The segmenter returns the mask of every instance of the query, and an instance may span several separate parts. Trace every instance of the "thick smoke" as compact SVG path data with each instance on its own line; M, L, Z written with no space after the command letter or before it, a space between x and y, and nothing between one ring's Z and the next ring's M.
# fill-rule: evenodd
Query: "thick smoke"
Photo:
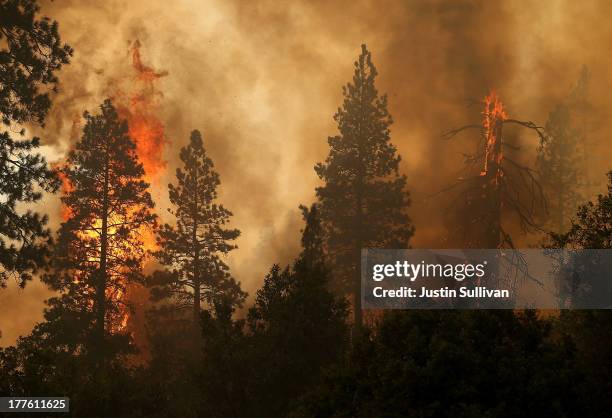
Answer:
M39 131L49 158L61 159L76 138L74 124L83 110L92 110L117 87L118 80L128 80L131 69L129 46L139 39L143 61L153 68L169 72L156 86L164 93L158 104L168 141L164 157L169 165L159 184L171 182L177 164L179 147L187 143L191 129L201 129L206 146L222 178L221 199L235 214L234 225L242 230L239 247L229 259L233 272L252 296L272 262L288 263L299 249L300 216L297 205L313 201L317 179L312 166L325 158L328 149L326 138L336 133L332 117L341 102L341 86L351 79L353 64L362 43L367 43L379 72L378 89L389 96L390 110L393 116L392 139L399 149L413 198L411 214L417 228L413 247L438 247L444 230L442 219L448 205L444 198L431 196L453 182L462 163L462 152L473 150L475 132L445 143L441 135L446 129L480 121L480 101L492 87L497 90L511 117L543 124L552 106L567 95L585 63L592 72L591 98L599 126L592 134L603 144L591 159L604 180L611 148L604 143L609 107L607 94L612 84L608 50L612 43L612 31L605 20L610 8L609 2L537 1L492 2L482 1L307 1L282 4L276 1L122 1L109 0L95 2L59 1L43 3L43 12L59 21L61 34L75 49L74 61L60 73L61 87L45 128ZM41 316L45 291L34 282L23 293L10 288L0 295L2 344L11 343L17 334L27 332ZM523 148L525 162L532 163L538 142L533 134L518 130L514 135ZM55 228L59 221L59 204L55 197L45 204ZM165 190L154 191L161 216L168 203Z

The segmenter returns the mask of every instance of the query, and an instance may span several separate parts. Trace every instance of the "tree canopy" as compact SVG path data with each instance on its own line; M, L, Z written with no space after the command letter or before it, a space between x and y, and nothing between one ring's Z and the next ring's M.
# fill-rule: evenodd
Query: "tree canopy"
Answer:
M51 104L51 93L57 91L58 81L56 73L63 65L68 63L72 52L71 47L61 41L57 22L38 15L39 7L35 0L1 0L0 5L0 117L4 130L0 128L0 193L3 197L0 207L0 287L6 285L6 279L11 275L16 275L22 287L31 276L31 272L44 265L50 233L46 227L47 217L28 210L17 210L18 205L32 203L40 200L44 192L55 192L59 184L53 172L48 169L45 159L33 151L41 145L39 137L25 138L24 124L43 124ZM17 139L10 135L18 131Z
M193 311L194 319L199 320L202 301L211 309L222 297L234 304L240 305L246 296L240 288L240 284L230 275L229 268L222 258L237 247L231 242L239 236L240 230L226 227L233 213L217 201L217 188L220 183L219 175L214 169L213 161L209 158L205 150L201 133L195 129L191 134L189 145L181 149L180 156L183 166L176 171L177 184L169 184L169 196L172 207L169 212L177 219L174 225L166 224L161 227L158 234L158 243L160 250L154 253L161 264L168 267L167 272L159 272L155 275L152 284L158 286L154 289L158 298L171 297L178 307L190 307Z
M406 211L410 204L409 193L406 188L407 178L399 173L400 158L395 147L391 142L390 129L392 118L387 109L387 95L379 95L374 83L378 74L366 45L362 45L361 53L354 65L353 80L343 87L343 103L334 116L339 134L328 139L330 150L325 162L316 164L315 171L324 184L315 190L320 204L321 220L326 233L326 245L335 276L335 282L340 290L353 295L356 331L361 327L362 319L359 293L360 289L359 260L362 248L372 247L381 248L401 248L407 246L414 229Z

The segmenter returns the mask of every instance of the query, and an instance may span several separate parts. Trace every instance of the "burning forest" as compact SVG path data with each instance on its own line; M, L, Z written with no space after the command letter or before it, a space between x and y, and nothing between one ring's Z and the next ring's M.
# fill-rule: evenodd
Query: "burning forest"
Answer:
M571 416L605 416L610 407L612 353L610 349L609 280L594 282L609 265L606 254L611 247L612 149L607 142L610 74L605 51L612 42L603 20L610 8L606 1L580 7L568 0L553 3L463 1L329 3L221 2L93 2L0 0L0 351L0 410L50 411L54 404L32 402L40 395L70 402L60 410L81 417L186 417ZM487 303L436 305L441 297L427 297L420 306L367 309L368 258L383 251L439 253L431 266L459 262L465 274L456 283L513 296L493 310ZM544 292L555 308L514 304L522 292ZM468 255L481 251L495 255L480 264L482 274L470 282ZM536 250L555 259L554 269L541 273L527 255Z

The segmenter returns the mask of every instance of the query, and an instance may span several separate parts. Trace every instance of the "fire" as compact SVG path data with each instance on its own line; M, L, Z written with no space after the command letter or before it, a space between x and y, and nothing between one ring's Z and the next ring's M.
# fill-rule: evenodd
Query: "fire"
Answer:
M135 141L139 158L143 165L147 180L151 183L156 183L159 179L159 175L166 169L166 163L163 159L163 152L166 142L165 127L157 115L159 114L159 99L163 96L156 86L157 81L168 74L166 71L158 72L142 63L140 51L141 43L137 40L131 45L130 52L132 63L132 67L135 72L131 79L130 86L133 90L126 95L120 94L118 106L119 115L127 120L128 124L130 137Z
M60 180L60 188L62 195L66 195L74 190L73 186L62 170L62 164L54 164L52 168L54 169L58 176ZM66 221L72 217L72 213L69 207L62 205L60 209L60 214L62 221Z
M137 155L144 168L146 181L153 185L159 185L160 175L166 170L166 163L163 158L164 147L166 143L165 127L158 116L159 112L159 98L163 96L155 84L159 79L167 75L165 71L159 72L143 64L140 52L140 41L135 41L130 48L131 65L132 73L125 88L116 92L112 95L120 117L126 120L128 124L129 135L135 143ZM110 332L122 332L126 331L130 322L130 312L126 305L121 302L118 317L113 319ZM120 302L131 298L130 293L142 292L126 285L119 288L108 288L107 298ZM155 236L152 230L144 226L138 231L143 250L154 250L156 246ZM64 194L71 192L74 188L68 179L59 171L61 182L61 189ZM60 215L63 221L69 220L72 215L69 208L62 206ZM98 238L93 230L83 234L82 238ZM73 131L80 130L80 119L73 121ZM101 223L97 219L94 226ZM137 293L134 298L138 299Z
M484 99L483 124L486 142L485 145L485 155L483 171L479 174L482 176L493 176L496 183L503 174L499 167L503 159L501 146L502 136L502 122L507 119L507 115L502 104L496 92L492 90Z
M160 176L166 169L166 163L163 157L164 148L167 142L164 125L159 117L160 109L159 99L164 96L156 84L159 79L167 75L167 71L157 71L143 63L140 50L141 45L137 39L130 47L131 64L133 73L130 79L128 91L118 92L115 97L119 116L127 120L129 133L136 146L136 151L140 161L143 165L146 181L154 186L159 185ZM147 298L142 295L143 289L127 287L125 292L121 291L112 297L116 300L133 299L134 303ZM152 230L142 226L139 232L143 245L143 249L148 251L156 249L156 239ZM117 331L126 331L132 318L129 311L126 307L122 312L122 319L117 325Z

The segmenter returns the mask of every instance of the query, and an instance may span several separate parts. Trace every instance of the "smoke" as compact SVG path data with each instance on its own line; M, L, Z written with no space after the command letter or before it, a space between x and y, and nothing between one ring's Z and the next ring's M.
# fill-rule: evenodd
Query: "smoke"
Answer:
M491 87L496 89L510 117L544 124L549 110L567 95L585 63L592 73L591 99L599 116L598 129L592 133L602 145L593 157L593 169L604 175L611 148L602 144L610 107L606 95L612 85L608 50L612 43L612 30L605 20L611 6L608 2L536 1L493 2L479 1L303 1L280 5L277 1L131 1L112 0L93 2L61 1L43 3L43 12L59 22L63 39L76 49L72 63L59 73L61 85L45 128L38 131L49 157L60 160L79 135L74 123L85 109L92 111L133 73L128 47L139 39L143 64L168 74L155 82L162 95L157 104L160 119L165 125L167 171L160 174L161 186L173 180L180 147L187 143L191 129L201 129L206 147L221 177L220 199L234 214L233 225L242 231L237 250L228 258L233 272L252 297L272 262L288 263L299 250L300 215L297 205L313 201L317 178L312 167L327 156L327 137L336 133L332 117L342 100L341 86L350 80L361 43L367 43L379 72L378 90L388 94L390 111L393 116L392 139L403 159L401 169L407 176L414 203L410 211L417 228L413 247L438 247L444 230L442 219L449 206L443 198L431 196L454 181L463 162L461 153L473 150L476 132L448 141L441 140L444 130L481 120L481 100ZM40 285L32 284L16 298L12 287L0 294L3 311L0 327L4 332L3 344L7 344L41 318ZM530 132L518 131L512 134L523 148L528 163L534 159L538 139ZM55 196L43 204L55 228L59 221L59 203ZM162 217L168 204L166 192L162 187L152 192ZM21 325L8 328L17 316ZM26 309L35 300L37 308Z

